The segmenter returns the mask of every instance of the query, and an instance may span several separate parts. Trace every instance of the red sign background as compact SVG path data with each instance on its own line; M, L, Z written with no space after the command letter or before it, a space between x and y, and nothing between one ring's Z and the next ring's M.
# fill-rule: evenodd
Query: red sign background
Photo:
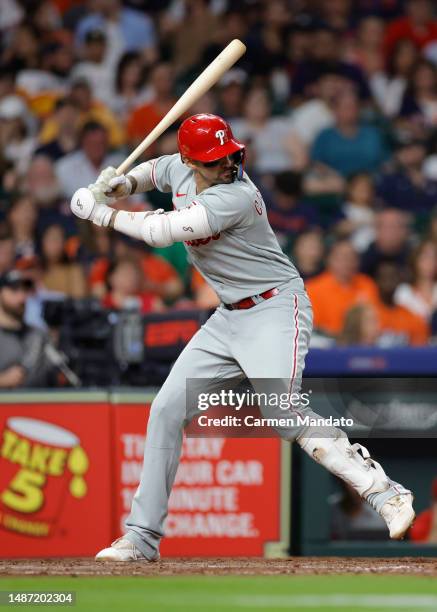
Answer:
M166 537L162 540L161 552L163 556L263 556L265 543L280 540L280 442L279 438L261 439L187 438L184 442L181 461L170 500L170 509L166 524ZM146 425L150 406L132 405L114 405L115 465L115 536L121 535L124 518L129 512L131 499L137 487L141 468Z
M64 403L34 404L1 404L0 409L0 527L1 555L6 557L87 556L108 545L112 538L111 519L111 506L110 407L108 403ZM20 435L15 439L8 423L12 417L38 420L40 430L49 429L53 425L62 427L78 438L79 450L78 472L75 476L68 461L69 449L56 448L56 444L39 443ZM14 510L8 502L8 495L20 497L20 492L14 492L14 481L19 471L25 469L25 478L32 480L42 500L36 512ZM34 531L37 525L51 526L46 533ZM14 438L14 450L10 450L13 443L6 444L6 436L10 440ZM37 453L31 454L34 446L38 446ZM45 461L43 457L51 457Z

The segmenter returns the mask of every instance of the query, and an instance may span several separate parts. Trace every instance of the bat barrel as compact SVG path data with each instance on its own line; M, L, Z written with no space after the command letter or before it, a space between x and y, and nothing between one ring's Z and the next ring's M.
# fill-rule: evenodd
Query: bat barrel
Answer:
M212 86L216 84L226 71L238 61L246 51L246 47L239 39L234 39L209 65L197 78L184 93L167 114L129 156L125 159L117 169L117 175L124 174L128 169L156 139L209 90Z

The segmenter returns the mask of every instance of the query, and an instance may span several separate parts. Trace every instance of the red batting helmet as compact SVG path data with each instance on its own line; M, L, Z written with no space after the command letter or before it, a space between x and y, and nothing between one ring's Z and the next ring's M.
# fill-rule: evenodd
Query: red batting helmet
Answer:
M244 151L244 145L236 140L228 123L220 117L212 114L197 114L188 118L183 122L178 131L178 145L180 153L188 158L203 162L208 162L217 160L238 151Z

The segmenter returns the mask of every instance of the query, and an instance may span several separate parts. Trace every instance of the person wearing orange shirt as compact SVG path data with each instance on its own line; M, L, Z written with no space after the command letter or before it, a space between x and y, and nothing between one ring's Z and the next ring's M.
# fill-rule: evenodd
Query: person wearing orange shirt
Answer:
M381 331L381 337L378 344L385 346L404 345L410 345L419 346L427 343L430 335L428 326L424 319L413 313L403 306L394 304L394 296L396 289L400 284L402 280L401 270L395 263L388 261L382 261L377 267L375 279L379 290L380 299L376 305L376 312L379 320Z
M143 244L128 237L123 236L115 242L115 258L128 257L138 260L143 271L144 277L144 290L160 298L166 302L172 302L182 295L184 289L183 284L178 274L171 264L162 257L153 253L145 250ZM104 298L106 291L106 279L108 271L110 267L110 259L106 257L102 257L95 260L91 267L88 280L90 285L92 294L99 298Z
M159 122L167 113L174 104L176 100L173 94L173 71L171 65L164 63L159 63L153 69L149 80L153 90L153 98L148 102L134 109L129 117L127 124L127 134L130 144L134 146L138 145L144 138ZM153 152L153 148L148 151L149 157Z
M307 281L306 288L313 307L314 317L314 327L327 334L335 336L339 334L343 328L346 314L350 308L360 303L376 303L378 299L377 287L371 278L358 272L359 266L358 255L349 241L345 240L339 240L331 247L328 257L326 271Z

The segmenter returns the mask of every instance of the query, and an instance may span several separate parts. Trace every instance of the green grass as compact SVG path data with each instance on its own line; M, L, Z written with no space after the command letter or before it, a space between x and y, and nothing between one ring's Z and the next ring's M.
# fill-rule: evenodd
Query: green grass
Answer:
M176 612L230 612L237 611L282 612L286 610L301 611L360 612L408 612L437 611L437 580L423 577L379 576L325 576L291 577L286 576L234 577L204 577L200 576L149 578L137 577L91 578L36 577L32 578L0 578L0 590L30 591L76 591L76 606L50 606L50 609L69 609L82 612L138 610ZM22 610L35 610L35 606L20 605L15 607Z

